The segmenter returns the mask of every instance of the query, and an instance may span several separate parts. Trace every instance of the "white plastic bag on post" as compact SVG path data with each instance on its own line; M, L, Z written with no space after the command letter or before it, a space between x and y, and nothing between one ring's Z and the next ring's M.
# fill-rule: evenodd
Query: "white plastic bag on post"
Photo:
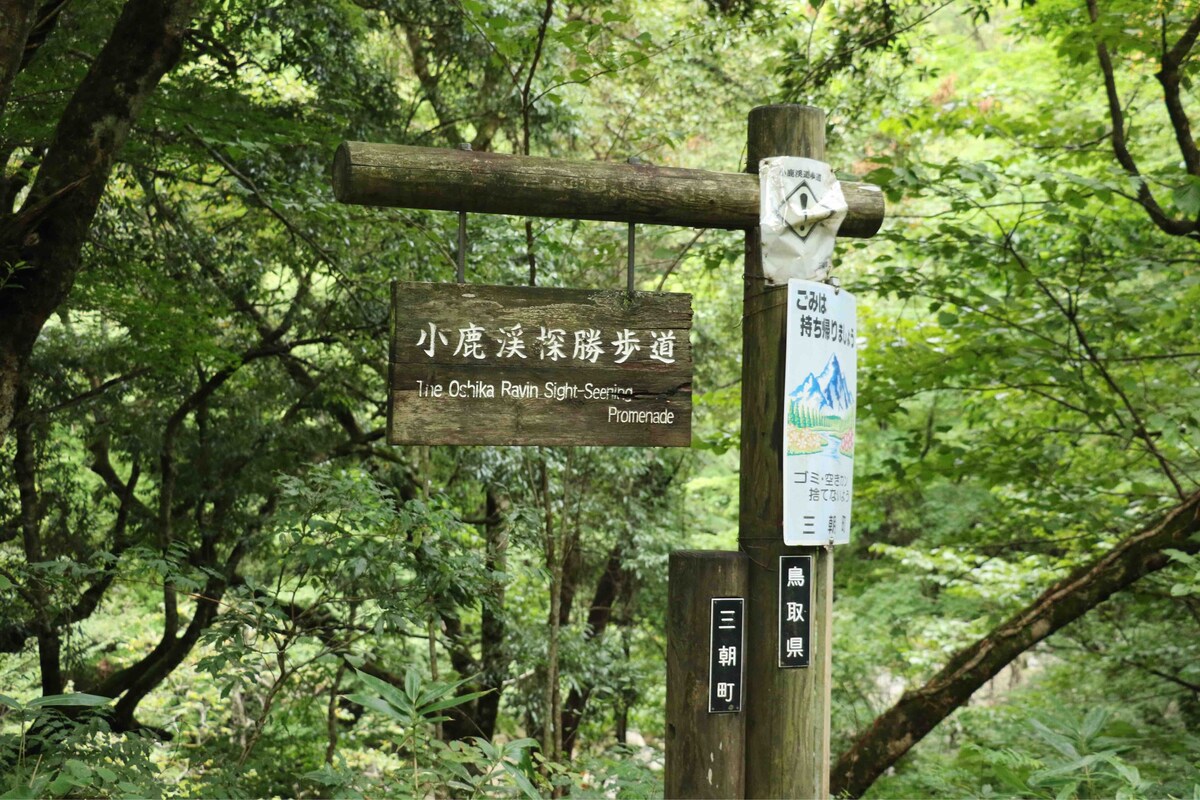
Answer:
M796 157L774 157L761 160L759 165L760 187L760 229L763 272L769 283L781 285L794 278L823 282L828 278L837 231L847 212L847 205L838 182L828 164L812 159Z

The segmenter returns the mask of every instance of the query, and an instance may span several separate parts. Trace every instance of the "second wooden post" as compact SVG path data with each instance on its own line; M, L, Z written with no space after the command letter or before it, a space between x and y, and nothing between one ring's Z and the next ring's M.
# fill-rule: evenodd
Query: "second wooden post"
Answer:
M749 570L746 643L746 796L752 798L824 798L829 796L832 580L833 550L820 547L788 547L783 544L782 445L785 349L786 286L768 286L762 271L758 228L747 232L744 297L739 548L748 556ZM756 107L749 115L747 172L757 173L760 159L777 156L825 157L825 115L821 109L794 105ZM811 665L805 669L779 667L779 560L781 555L812 555Z
M744 640L746 581L746 559L742 553L726 551L675 551L670 554L667 623L667 674L665 790L666 798L732 800L745 797L745 716L743 712ZM737 634L721 649L716 634ZM714 675L714 660L725 667L723 676Z

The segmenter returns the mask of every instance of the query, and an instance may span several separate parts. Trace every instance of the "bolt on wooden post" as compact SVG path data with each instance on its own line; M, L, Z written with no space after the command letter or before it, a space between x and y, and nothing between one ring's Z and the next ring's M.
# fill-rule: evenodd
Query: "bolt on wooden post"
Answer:
M785 547L783 539L783 441L786 299L786 286L769 286L763 276L759 232L757 228L747 231L744 288L739 548L748 556L748 589L746 643L746 798L823 798L829 795L830 741L831 624L833 562L832 547ZM760 159L777 156L800 156L823 160L825 156L825 113L817 108L793 105L755 107L749 115L747 172L757 173ZM779 667L779 562L782 555L811 555L813 559L810 649L811 661L808 668L788 669Z

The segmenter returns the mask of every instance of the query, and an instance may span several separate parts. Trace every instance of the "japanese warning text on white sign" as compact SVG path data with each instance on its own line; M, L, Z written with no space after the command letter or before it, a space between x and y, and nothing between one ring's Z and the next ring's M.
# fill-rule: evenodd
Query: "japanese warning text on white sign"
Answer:
M856 375L856 304L853 295L824 284L795 279L788 281L788 305L785 378L783 456L784 501L783 506L785 545L845 544L849 539L855 445Z

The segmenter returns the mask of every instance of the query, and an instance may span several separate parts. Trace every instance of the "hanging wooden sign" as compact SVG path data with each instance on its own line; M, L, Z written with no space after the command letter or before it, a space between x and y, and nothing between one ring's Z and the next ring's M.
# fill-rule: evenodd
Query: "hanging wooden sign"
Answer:
M388 436L390 444L690 446L692 357L689 336L692 315L691 295L462 284L394 283L393 288L393 338L391 343Z

